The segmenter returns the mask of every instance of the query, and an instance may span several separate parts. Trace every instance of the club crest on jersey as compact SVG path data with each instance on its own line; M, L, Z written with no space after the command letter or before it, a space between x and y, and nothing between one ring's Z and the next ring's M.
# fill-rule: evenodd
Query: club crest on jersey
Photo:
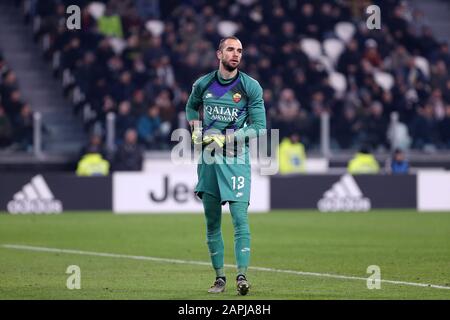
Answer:
M241 94L237 93L236 92L233 96L233 100L236 104L237 103L241 100Z

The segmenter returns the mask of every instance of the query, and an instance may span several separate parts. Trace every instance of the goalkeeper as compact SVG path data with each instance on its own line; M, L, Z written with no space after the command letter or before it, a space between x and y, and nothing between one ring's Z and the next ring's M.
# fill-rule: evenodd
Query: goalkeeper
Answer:
M266 119L261 87L257 81L246 74L237 70L242 56L242 44L237 37L228 37L221 40L216 54L219 61L219 69L199 78L194 84L186 106L186 113L192 132L192 139L194 144L202 145L202 157L197 169L198 181L195 192L202 200L205 213L207 234L207 243L216 278L213 285L207 292L218 293L225 291L226 279L224 268L224 245L221 230L222 205L229 203L234 229L234 249L237 268L236 283L238 294L246 295L250 287L247 277L247 272L250 256L250 234L247 211L249 207L251 174L248 140L266 132ZM213 161L204 161L207 153ZM201 121L199 114L204 114Z

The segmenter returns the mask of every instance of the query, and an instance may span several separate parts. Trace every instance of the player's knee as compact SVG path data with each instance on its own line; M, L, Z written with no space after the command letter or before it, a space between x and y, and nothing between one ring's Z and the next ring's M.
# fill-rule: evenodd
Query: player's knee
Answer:
M218 223L215 221L209 221L207 224L207 234L211 234L220 233L221 229L220 228L220 223Z
M207 237L208 241L216 241L222 239L221 229L214 229L210 230L208 229L207 233Z
M250 231L248 225L242 225L235 228L235 238L237 239L241 238L245 238L249 239L250 237Z
M248 219L245 217L240 217L242 218L238 218L234 219L234 226L235 230L239 229L243 229L247 228L248 230Z

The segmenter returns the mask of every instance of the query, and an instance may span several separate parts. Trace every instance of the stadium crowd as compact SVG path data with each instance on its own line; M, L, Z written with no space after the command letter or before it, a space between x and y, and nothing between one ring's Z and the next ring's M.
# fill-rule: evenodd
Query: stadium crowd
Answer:
M391 113L395 111L405 130L404 147L428 150L450 148L450 58L448 44L436 40L420 11L410 9L405 1L395 0L363 1L285 1L223 0L213 1L103 0L107 8L101 17L94 17L89 11L89 1L77 1L82 9L81 30L68 30L65 23L67 16L64 9L74 1L57 0L39 1L33 0L30 15L42 18L34 37L39 40L49 35L50 43L44 55L50 59L56 51L60 53L60 62L56 71L60 75L68 68L85 98L74 106L76 113L87 103L97 114L86 125L87 131L100 124L104 129L106 114L111 111L117 114L116 125L117 145L122 144L126 130L135 129L139 142L149 149L169 148L170 132L180 126L179 115L183 112L194 79L217 68L216 49L221 36L217 27L220 21L234 21L238 27L234 34L241 39L244 47L244 56L240 69L257 79L263 87L269 128L278 128L282 138L297 133L307 149L317 148L320 142L320 116L327 111L331 116L332 147L342 149L357 149L361 143L375 149L387 150L392 147L389 132ZM347 85L345 92L339 96L331 84L326 68L320 60L312 59L303 51L300 44L302 39L311 38L321 41L335 37L335 25L343 21L352 22L356 29L336 63L335 69L344 75ZM366 25L364 10L371 2L382 7L382 29L369 30ZM393 76L394 84L390 89L384 88L374 77L374 71L386 72ZM164 23L163 32L157 32L146 23L150 20L158 20ZM416 64L417 57L424 57L429 68L428 74ZM124 39L122 47L113 39Z
M0 149L8 148L12 150L23 150L27 151L31 150L33 139L33 115L31 107L28 103L23 101L21 92L18 83L16 73L8 65L0 50Z

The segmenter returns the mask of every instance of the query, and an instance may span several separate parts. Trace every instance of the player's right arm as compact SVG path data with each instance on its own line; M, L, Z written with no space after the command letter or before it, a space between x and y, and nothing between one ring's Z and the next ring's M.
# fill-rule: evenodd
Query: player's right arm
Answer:
M190 126L192 133L192 139L195 144L203 143L202 140L202 136L203 130L201 121L199 115L199 110L203 103L203 94L206 89L214 78L215 71L201 77L194 82L191 93L188 99L186 106L186 116Z
M202 94L203 90L201 87L200 78L193 84L191 93L188 99L186 106L186 116L189 123L192 134L192 140L194 144L202 143L202 130L201 123L199 119L199 109L202 104Z
M200 80L199 78L198 80L194 82L191 93L188 99L186 106L186 116L192 130L194 127L194 125L198 125L200 124L199 115L199 109L202 104L202 90Z

